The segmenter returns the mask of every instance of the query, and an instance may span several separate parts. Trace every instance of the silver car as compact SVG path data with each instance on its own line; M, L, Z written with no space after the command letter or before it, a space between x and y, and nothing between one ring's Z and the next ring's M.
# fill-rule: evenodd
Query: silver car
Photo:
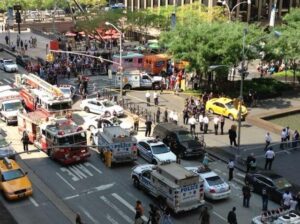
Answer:
M8 143L4 137L0 133L0 159L4 159L2 158L7 157L11 159L15 159L16 153L16 152L11 145L11 143Z

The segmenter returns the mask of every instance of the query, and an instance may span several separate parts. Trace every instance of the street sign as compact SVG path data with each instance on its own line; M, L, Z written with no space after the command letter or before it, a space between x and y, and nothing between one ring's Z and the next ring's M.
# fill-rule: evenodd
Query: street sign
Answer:
M112 70L110 69L108 69L108 76L109 80L112 80Z
M10 25L10 27L14 25L14 12L12 7L8 7L7 14L7 23L9 27Z

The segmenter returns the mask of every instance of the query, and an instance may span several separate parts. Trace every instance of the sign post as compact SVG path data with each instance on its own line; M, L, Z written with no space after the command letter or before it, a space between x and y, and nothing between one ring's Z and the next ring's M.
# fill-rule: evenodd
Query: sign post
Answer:
M8 7L7 14L7 21L6 25L8 34L8 44L10 49L11 47L10 32L10 28L13 27L14 23L14 17L13 13L14 15L13 9L12 7Z

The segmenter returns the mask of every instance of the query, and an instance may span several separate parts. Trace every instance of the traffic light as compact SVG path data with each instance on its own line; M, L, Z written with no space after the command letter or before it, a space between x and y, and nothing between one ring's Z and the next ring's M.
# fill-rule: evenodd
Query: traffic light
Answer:
M22 22L21 18L21 14L18 10L15 15L16 23L21 23Z
M51 62L53 62L54 58L52 53L50 53L46 55L46 61Z

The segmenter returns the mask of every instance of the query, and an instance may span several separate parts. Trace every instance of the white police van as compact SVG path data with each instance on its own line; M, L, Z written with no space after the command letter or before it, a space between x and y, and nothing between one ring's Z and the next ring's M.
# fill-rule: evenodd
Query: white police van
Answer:
M131 176L133 180L134 186L138 188L147 191L151 195L158 199L162 207L166 207L172 210L176 213L192 210L204 205L204 191L203 180L196 174L186 169L182 166L176 163L169 163L167 164L161 164L156 166L149 164L141 165L134 167Z

